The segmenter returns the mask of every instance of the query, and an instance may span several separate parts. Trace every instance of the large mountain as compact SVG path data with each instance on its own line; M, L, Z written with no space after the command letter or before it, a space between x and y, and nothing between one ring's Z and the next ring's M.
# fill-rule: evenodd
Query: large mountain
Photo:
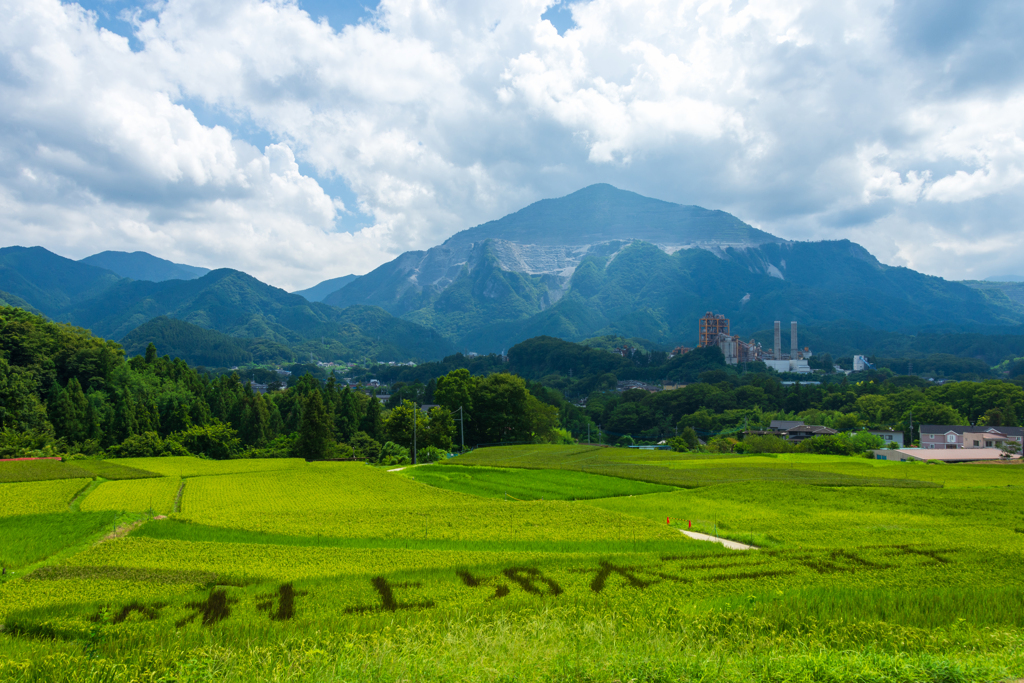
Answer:
M576 341L605 334L644 338L666 344L695 344L698 317L708 310L728 315L736 332L748 335L771 326L775 320L797 320L806 325L847 319L878 329L915 333L923 329L966 330L980 326L1018 325L1024 321L1024 304L1003 287L976 288L880 263L866 250L850 241L788 242L756 229L726 213L650 199L606 185L596 185L559 199L543 200L507 217L460 232L433 249L405 253L324 299L332 305L374 305L448 335L463 349L496 351L533 336L548 335Z
M710 247L755 245L782 240L746 224L726 212L676 204L646 197L605 184L595 184L561 198L541 200L505 217L460 232L448 239L445 244L475 243L490 239L542 246L583 246L618 240L639 240L675 248L706 245Z
M188 280L201 277L210 271L204 268L175 263L140 251L133 252L106 251L81 259L81 262L111 271L121 277L147 281L160 282L173 279Z
M76 304L102 294L120 279L117 275L107 270L67 259L39 247L16 247L0 248L0 289L23 299L46 315L52 317L61 311L71 308Z
M341 309L308 300L263 283L242 272L226 269L215 270L197 279L156 282L119 278L109 271L58 256L42 248L0 248L0 289L39 309L50 318L91 329L94 333L112 339L121 339L155 318L167 317L233 337L264 340L301 355L322 358L403 360L439 358L455 350L452 343L437 333L373 307L357 306ZM180 327L168 330L165 322L142 329L151 339L141 339L139 333L127 339L128 345L191 338L203 348L216 348L224 340L183 332ZM280 349L273 347L266 352L280 355Z
M346 275L326 280L307 289L293 292L295 294L301 296L312 302L321 302L328 296L346 286L359 277L356 275Z

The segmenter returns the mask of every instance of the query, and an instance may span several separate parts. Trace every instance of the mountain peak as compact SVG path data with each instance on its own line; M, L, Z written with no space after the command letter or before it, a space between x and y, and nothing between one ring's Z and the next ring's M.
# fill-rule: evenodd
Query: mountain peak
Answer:
M175 263L141 251L129 252L106 251L81 259L81 262L106 269L120 276L138 280L158 282L169 280L189 280L198 278L210 272L209 269Z
M574 246L618 240L626 241L641 240L667 246L729 245L736 246L753 246L769 242L782 242L779 238L752 227L726 212L678 204L651 198L603 183L586 187L563 197L541 200L505 217L457 233L446 242L453 244L498 239L524 244Z

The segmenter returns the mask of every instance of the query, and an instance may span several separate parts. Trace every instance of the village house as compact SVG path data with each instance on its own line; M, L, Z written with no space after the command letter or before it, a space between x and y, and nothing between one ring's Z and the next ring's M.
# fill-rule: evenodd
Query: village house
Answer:
M836 430L820 425L807 425L800 421L778 420L774 420L769 424L773 434L794 443L798 443L808 438L816 436L823 436L834 435L838 433Z
M920 425L920 447L924 449L953 449L998 448L1003 442L1015 442L1020 445L1024 436L1024 428L1019 427L999 426L929 425Z

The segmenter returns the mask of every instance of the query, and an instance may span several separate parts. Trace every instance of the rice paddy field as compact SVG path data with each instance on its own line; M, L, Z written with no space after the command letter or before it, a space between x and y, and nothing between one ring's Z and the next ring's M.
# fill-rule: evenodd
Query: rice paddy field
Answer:
M390 471L359 463L309 463L299 460L212 461L184 458L58 463L0 471L0 681L744 681L1016 681L1024 676L1024 465L928 465L809 455L698 457L662 452L551 446L486 448L442 463ZM732 550L682 534L692 530L755 545L755 550Z

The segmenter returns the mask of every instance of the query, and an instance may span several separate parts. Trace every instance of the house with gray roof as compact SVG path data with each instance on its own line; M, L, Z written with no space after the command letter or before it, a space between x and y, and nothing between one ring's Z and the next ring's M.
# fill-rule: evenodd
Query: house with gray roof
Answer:
M1001 443L1014 442L1021 444L1024 437L1024 428L1007 426L934 425L920 425L920 448L925 449L949 449L998 448Z

